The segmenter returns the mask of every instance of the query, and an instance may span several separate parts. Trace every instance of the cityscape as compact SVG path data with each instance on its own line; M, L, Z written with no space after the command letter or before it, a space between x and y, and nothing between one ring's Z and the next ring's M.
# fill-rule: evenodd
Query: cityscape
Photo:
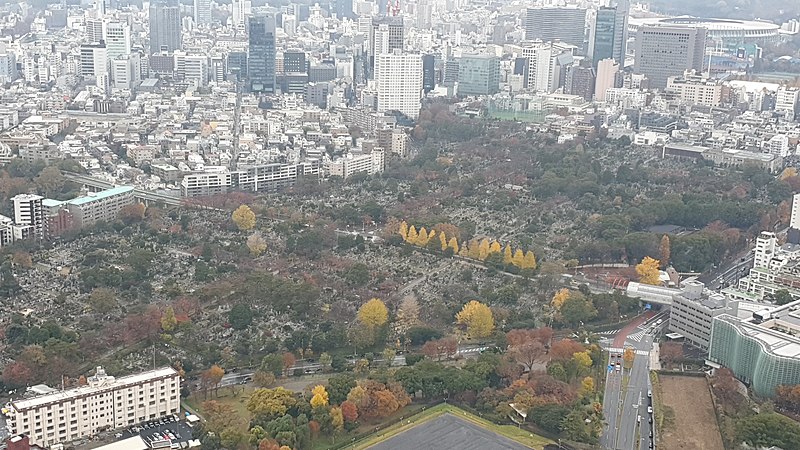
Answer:
M0 450L121 450L178 449L225 450L422 449L800 450L800 3L786 0L97 0L0 1Z

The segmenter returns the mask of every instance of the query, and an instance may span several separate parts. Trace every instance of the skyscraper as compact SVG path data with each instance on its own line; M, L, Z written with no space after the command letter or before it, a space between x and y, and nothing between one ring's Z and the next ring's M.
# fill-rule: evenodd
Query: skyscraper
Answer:
M525 86L533 91L551 93L558 89L564 82L566 66L573 64L574 46L558 42L545 42L537 41L524 43L521 56L527 63L527 68L525 80Z
M589 52L592 56L593 66L597 66L598 61L605 59L615 59L619 61L614 54L614 45L617 32L616 28L617 16L616 8L602 7L596 13L594 25L590 38L589 47Z
M131 53L131 35L130 26L124 22L113 21L104 23L103 34L109 60L112 60L118 57L125 57Z
M552 41L559 40L577 47L577 54L585 54L584 45L586 26L586 9L569 7L538 7L527 9L525 20L525 40L535 40Z
M31 194L19 194L11 199L14 206L14 220L17 225L25 225L33 227L33 230L36 237L41 238L45 237L45 226L44 211L42 203L43 197Z
M612 59L606 59L600 60L597 65L596 79L594 93L596 101L605 101L606 91L611 88L618 87L620 64Z
M175 0L153 0L150 5L149 10L149 21L150 55L163 51L170 52L181 49L182 42L181 37L181 25L180 4Z
M435 69L435 55L431 54L427 54L422 57L423 86L423 90L426 94L430 92L434 89L436 84Z
M460 59L458 73L458 95L490 95L499 92L500 70L500 64L497 57L489 55L463 55Z
M211 24L211 0L194 0L193 5L193 14L194 22L199 26L207 26Z
M384 53L376 56L375 67L375 76L376 88L378 95L377 108L379 112L398 111L415 120L420 112L421 104L423 71L422 58L421 54L403 54L400 50L396 50L392 53Z
M651 88L665 89L669 76L680 76L688 69L702 71L705 51L706 28L699 28L644 25L639 27L635 44L635 59L634 72L645 75L649 80Z
M251 92L262 93L275 93L275 78L276 73L275 66L276 53L275 40L275 17L271 14L263 14L249 18L248 74L248 87Z

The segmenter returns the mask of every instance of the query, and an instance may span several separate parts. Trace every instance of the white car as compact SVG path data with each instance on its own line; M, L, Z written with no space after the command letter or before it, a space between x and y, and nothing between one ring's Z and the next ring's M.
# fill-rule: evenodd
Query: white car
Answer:
M653 413L653 409L652 406L648 406L647 410L649 414L652 414Z

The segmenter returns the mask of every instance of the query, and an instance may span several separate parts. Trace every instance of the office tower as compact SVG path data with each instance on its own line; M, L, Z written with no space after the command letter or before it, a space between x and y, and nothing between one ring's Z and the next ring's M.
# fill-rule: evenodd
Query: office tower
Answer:
M391 53L396 49L402 50L404 46L404 27L402 17L388 16L374 18L372 22L372 26L370 46L371 57L381 53Z
M349 18L351 19L355 17L353 6L353 0L335 0L334 11L339 19L345 18Z
M45 224L44 209L42 203L43 197L31 194L19 194L12 198L14 209L14 222L18 225L29 226L33 227L34 235L39 238L43 238L45 234Z
M597 63L596 79L594 93L596 101L605 101L606 91L611 88L618 87L618 83L620 71L620 64L612 59L603 59Z
M429 54L422 56L422 62L423 90L426 94L430 92L434 89L436 84L435 71L435 55Z
M211 24L211 0L194 0L193 5L193 16L195 24L199 26L207 26Z
M798 109L800 109L800 89L794 87L780 86L777 90L775 98L775 111L783 114L790 118L790 120L794 120L798 113Z
M244 31L247 20L251 13L251 0L232 0L232 8L231 23L233 27L240 31Z
M195 86L201 87L207 85L209 80L209 66L208 57L204 55L189 54L177 50L174 54L174 70L175 78L179 80L183 80Z
M500 64L497 57L489 55L464 55L459 59L458 80L458 95L490 95L499 92L500 72Z
M227 57L227 73L230 75L227 80L239 81L243 80L246 76L248 72L247 69L247 53L243 52L231 51Z
M616 7L616 21L614 37L614 43L612 57L620 63L620 67L624 69L627 49L628 33L628 24L630 5L628 0L618 0Z
M275 17L270 14L263 14L249 18L248 76L248 85L249 91L257 93L275 93L275 61L276 57L275 38Z
M616 23L617 19L616 8L602 7L597 12L595 18L594 26L590 35L589 52L592 58L593 64L596 68L598 61L605 59L616 59L614 56L614 46L616 31Z
M137 85L141 79L141 61L138 53L134 53L124 57L119 57L111 61L111 68L112 86L117 89L131 89Z
M103 20L99 18L86 17L85 22L85 41L91 44L94 43L99 43L103 38L104 27Z
M635 45L635 59L634 72L645 75L649 80L651 88L665 89L669 76L680 76L688 69L702 71L705 50L706 28L695 28L664 26L641 25L638 30Z
M16 55L11 51L7 49L5 43L0 43L0 84L10 83L18 78L17 64Z
M431 20L433 8L433 4L428 0L420 0L417 4L417 17L416 24L417 28L422 29L427 29L431 28Z
M150 5L149 10L149 24L150 54L158 53L162 51L170 52L181 49L182 44L181 35L181 25L180 4L175 0L153 0Z
M582 97L588 101L592 100L595 87L595 72L592 67L584 65L571 65L566 70L566 76L564 86L564 94L577 95Z
M539 7L535 8L528 8L525 19L525 40L561 41L575 46L579 55L584 53L584 45L586 25L586 9L567 7Z
M558 89L564 82L566 67L572 64L575 47L570 45L558 42L537 42L526 42L522 48L522 56L527 62L527 70L525 86L533 91L551 93Z
M422 56L418 54L404 54L398 49L393 52L376 55L375 66L375 80L378 97L377 108L379 112L398 111L413 119L418 117L421 105L422 85Z
M107 12L107 6L106 1L108 0L95 0L94 3L94 8L97 14L97 17L102 18L104 17Z
M305 52L300 50L284 51L283 58L283 73L307 73L308 71Z
M106 46L100 42L96 44L84 44L80 46L79 75L86 77L99 77L107 73L108 59Z
M109 61L121 56L124 57L131 53L131 33L130 26L126 23L116 22L108 22L104 24L103 35Z

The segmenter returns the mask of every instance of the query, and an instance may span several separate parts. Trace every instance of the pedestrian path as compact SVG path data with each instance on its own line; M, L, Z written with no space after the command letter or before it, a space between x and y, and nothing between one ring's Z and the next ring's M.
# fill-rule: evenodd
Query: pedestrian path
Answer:
M640 330L636 332L628 335L628 339L636 342L640 342L642 338L647 332L647 330Z

